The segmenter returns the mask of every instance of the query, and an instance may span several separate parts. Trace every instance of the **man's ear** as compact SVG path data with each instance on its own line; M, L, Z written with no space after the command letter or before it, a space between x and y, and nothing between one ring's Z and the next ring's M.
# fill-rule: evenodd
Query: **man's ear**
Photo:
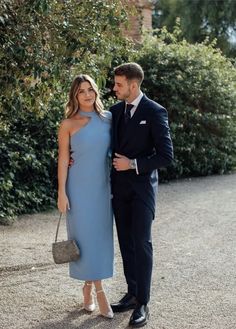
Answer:
M132 80L131 83L130 88L131 86L132 91L137 90L138 86L138 81L136 80Z

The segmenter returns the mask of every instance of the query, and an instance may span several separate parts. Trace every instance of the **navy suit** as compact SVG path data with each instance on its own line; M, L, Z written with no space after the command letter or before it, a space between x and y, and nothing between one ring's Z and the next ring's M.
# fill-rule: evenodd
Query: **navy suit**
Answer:
M112 169L111 178L113 198L113 205L118 237L123 263L125 275L129 293L137 297L138 302L142 304L147 304L150 297L150 291L152 267L152 252L151 229L152 222L155 214L155 200L158 182L158 176L157 169L168 166L173 161L173 149L169 131L167 111L162 106L151 100L144 95L141 100L134 114L127 124L125 123L124 116L125 102L123 101L116 104L110 108L112 115L112 128L113 134L112 139L113 149L113 153L119 153L131 159L137 159L138 175L134 169L123 171L116 171L115 168Z

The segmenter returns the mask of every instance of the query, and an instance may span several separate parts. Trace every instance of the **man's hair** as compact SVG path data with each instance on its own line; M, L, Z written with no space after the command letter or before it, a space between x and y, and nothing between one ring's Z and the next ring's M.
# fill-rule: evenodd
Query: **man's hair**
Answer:
M124 76L128 79L126 80L131 80L135 79L139 81L140 85L141 84L144 78L144 73L142 68L139 64L132 62L131 63L127 63L117 66L114 70L114 74L117 76Z

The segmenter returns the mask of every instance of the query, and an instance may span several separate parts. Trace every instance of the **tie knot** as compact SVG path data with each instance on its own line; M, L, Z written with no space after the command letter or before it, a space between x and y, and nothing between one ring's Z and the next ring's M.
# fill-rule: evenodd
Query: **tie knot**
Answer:
M131 109L132 109L134 105L132 104L126 104L125 117L125 123L129 123L128 122L131 118Z
M126 112L130 112L134 105L132 104L126 104Z

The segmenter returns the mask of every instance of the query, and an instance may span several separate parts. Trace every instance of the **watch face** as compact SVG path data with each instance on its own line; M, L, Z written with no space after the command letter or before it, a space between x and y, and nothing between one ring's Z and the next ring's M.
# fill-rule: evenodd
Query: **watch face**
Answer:
M131 160L131 164L129 165L131 165L131 169L135 169L136 168L135 164L135 160Z

